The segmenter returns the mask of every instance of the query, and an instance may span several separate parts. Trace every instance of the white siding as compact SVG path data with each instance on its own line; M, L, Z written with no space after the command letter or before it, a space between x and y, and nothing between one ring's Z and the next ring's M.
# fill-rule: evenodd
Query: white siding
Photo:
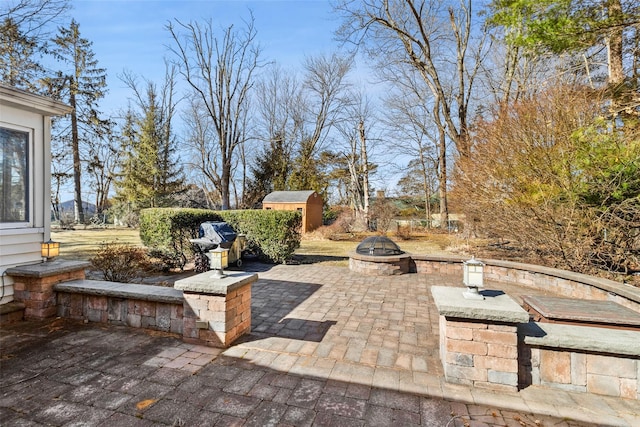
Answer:
M40 243L49 239L50 225L50 120L49 116L64 113L64 106L50 102L44 98L13 90L5 86L0 88L0 127L17 128L30 133L29 194L30 217L28 223L0 223L0 305L13 300L13 283L10 277L5 275L5 270L10 267L41 262Z

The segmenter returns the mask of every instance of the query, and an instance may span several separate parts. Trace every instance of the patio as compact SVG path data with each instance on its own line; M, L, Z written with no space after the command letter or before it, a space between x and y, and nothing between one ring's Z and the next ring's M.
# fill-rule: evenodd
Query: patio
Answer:
M438 351L438 315L430 290L431 285L461 286L457 281L436 276L414 274L385 277L364 277L345 268L319 265L272 266L254 265L260 276L252 291L252 332L226 350L186 344L174 335L116 326L80 323L59 319L46 322L22 322L2 328L0 339L0 425L142 425L297 425L393 425L462 426L466 422L474 426L548 425L559 426L632 426L640 424L640 406L637 401L530 387L514 393L492 391L445 383ZM510 285L489 284L489 288L502 290L516 299L537 293Z

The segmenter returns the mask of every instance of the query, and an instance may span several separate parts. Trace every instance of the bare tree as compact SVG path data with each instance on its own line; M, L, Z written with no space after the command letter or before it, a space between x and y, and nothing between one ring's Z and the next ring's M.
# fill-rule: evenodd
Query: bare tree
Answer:
M88 148L87 163L87 171L91 179L89 185L95 194L96 213L100 214L109 208L109 198L111 189L121 157L121 152L114 142L113 134L110 132L99 139L97 138L90 143Z
M390 149L402 155L411 157L412 173L417 173L420 179L421 194L424 200L426 219L430 225L431 217L431 198L433 193L432 176L436 177L438 184L437 188L440 202L439 209L442 222L446 224L448 216L447 193L447 140L435 122L439 110L431 101L429 90L421 82L420 78L415 71L405 66L393 67L393 72L397 76L393 86L394 90L388 93L385 99L387 110L385 121L391 137Z
M252 15L243 31L236 31L232 25L223 30L221 38L216 35L211 21L203 23L194 22L186 24L176 20L175 24L171 23L167 26L175 44L171 49L180 68L180 72L192 89L192 96L198 99L198 107L203 109L199 116L210 121L213 126L213 140L207 142L207 147L196 147L196 151L200 150L201 162L197 165L207 169L202 171L220 194L222 209L228 209L230 205L230 186L235 152L247 139L245 125L249 107L249 94L254 82L254 74L259 65L260 49L255 40L256 32ZM220 156L219 163L210 158L215 153Z
M304 108L301 123L297 154L289 185L293 189L313 189L319 192L324 192L325 188L318 188L322 185L317 157L325 147L325 143L330 131L340 118L344 108L351 102L348 96L349 84L345 76L352 70L353 58L334 53L330 55L323 55L307 58L304 64L305 72L303 87L304 102L300 105Z
M378 59L379 69L394 61L407 63L417 71L433 97L435 123L441 132L453 141L460 156L467 157L470 152L470 143L468 122L470 95L480 62L479 54L482 50L483 42L478 43L476 51L471 51L472 16L471 0L460 0L455 7L452 3L435 0L367 0L360 2L341 0L335 6L345 20L338 34L343 40L364 46L373 57Z
M55 23L69 10L70 6L69 0L7 0L0 8L0 22L10 18L15 24L21 28L24 34L30 37L37 37L46 36L45 28L51 23Z
M301 82L297 78L295 74L274 63L266 71L257 83L254 97L256 108L254 136L262 144L262 148L254 151L254 164L250 167L252 176L249 182L244 206L256 206L269 192L287 190L288 180L291 173L291 162L304 127L304 99Z
M368 230L370 221L370 174L376 169L376 165L370 163L369 159L372 147L371 141L377 139L373 137L375 119L372 105L363 90L353 92L350 96L352 100L343 113L343 118L336 127L342 136L343 144L337 143L335 151L337 171L333 174L346 180L346 198L355 214L357 228ZM342 166L344 170L340 170Z

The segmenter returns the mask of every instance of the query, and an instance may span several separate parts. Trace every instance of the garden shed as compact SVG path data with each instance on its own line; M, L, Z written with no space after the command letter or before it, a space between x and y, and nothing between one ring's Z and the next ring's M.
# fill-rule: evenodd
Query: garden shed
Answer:
M322 225L323 200L314 190L306 190L304 191L275 191L269 194L264 198L262 203L263 209L267 210L271 209L276 210L296 210L301 212L302 218L302 232L310 232Z
M5 275L5 270L12 267L43 262L40 245L50 239L51 155L50 143L51 125L50 117L69 113L71 108L61 103L42 96L32 94L0 83L0 274L3 278L0 282L0 306L13 301L14 290L11 276Z

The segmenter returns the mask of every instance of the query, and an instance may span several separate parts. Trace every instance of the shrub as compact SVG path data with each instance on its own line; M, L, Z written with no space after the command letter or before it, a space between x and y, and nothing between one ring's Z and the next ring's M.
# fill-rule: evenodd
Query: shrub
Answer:
M396 231L395 233L396 237L397 237L402 240L410 240L412 232L411 231L411 227L406 225L402 225L404 226L398 226Z
M157 208L143 209L140 214L140 236L143 244L158 253L162 253L164 258L171 259L178 259L177 266L183 268L192 252L192 245L188 239L197 238L200 224L207 221L222 221L221 217L215 211L201 209Z
M262 258L274 262L285 262L300 245L301 214L296 211L257 210L215 211L199 209L181 209L155 208L142 210L140 218L140 231L141 239L144 245L153 249L178 256L181 260L181 268L186 263L187 257L192 255L192 246L188 239L197 238L200 223L207 221L223 221L229 223L236 232L246 235L248 246L252 248L257 248Z
M301 237L300 232L302 221L301 214L296 211L256 210L237 210L235 211L223 211L217 212L222 216L224 221L228 223L238 232L246 235L249 247L256 247L262 259L278 263L284 262L291 257L300 244Z
M142 248L132 246L115 242L105 242L100 245L100 248L95 256L89 260L95 268L102 272L105 280L117 282L130 282L137 278L141 277L149 268L149 264L146 251Z

